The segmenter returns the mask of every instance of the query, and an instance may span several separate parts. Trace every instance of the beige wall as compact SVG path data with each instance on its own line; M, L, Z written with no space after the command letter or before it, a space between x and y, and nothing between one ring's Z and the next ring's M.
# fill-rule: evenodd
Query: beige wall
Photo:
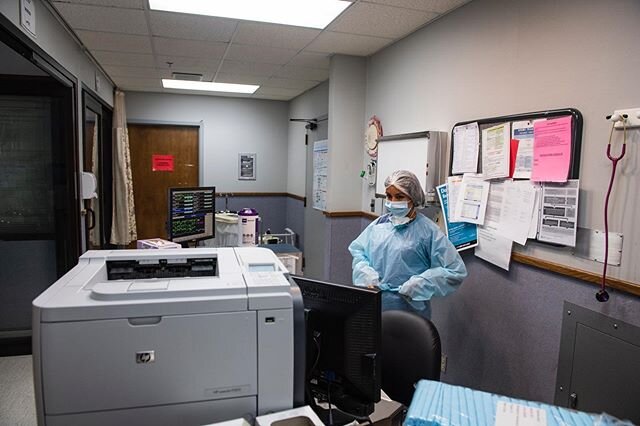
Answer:
M368 66L366 116L376 114L381 119L386 135L431 129L450 132L456 122L495 116L574 106L584 115L583 149L581 162L580 227L603 229L602 210L611 165L604 155L610 128L604 117L617 108L640 107L640 86L637 82L640 68L640 2L633 0L606 2L591 0L475 0L370 58ZM640 193L637 186L640 174L639 157L640 130L632 132L625 160L620 168L610 210L610 231L624 233L623 268L611 267L609 274L640 282L640 263L633 261L640 246L640 226L634 212L640 208ZM576 258L568 252L530 244L528 250L537 256L598 272L602 264ZM366 211L371 194L364 188L362 209Z

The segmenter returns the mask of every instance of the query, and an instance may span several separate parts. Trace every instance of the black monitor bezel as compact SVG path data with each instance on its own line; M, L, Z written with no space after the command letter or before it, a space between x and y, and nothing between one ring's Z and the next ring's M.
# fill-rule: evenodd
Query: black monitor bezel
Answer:
M300 285L300 280L304 282L308 282L314 285L328 286L332 288L336 288L353 292L371 297L375 300L376 309L378 321L377 326L378 332L376 338L375 344L378 350L375 362L376 363L375 370L377 374L375 384L376 388L373 393L376 394L373 399L377 398L377 401L371 400L372 405L379 401L380 397L381 379L381 364L382 340L382 327L381 314L382 294L380 290L335 283L299 276L290 276L300 289L302 296L304 302L305 300L304 292L305 294L304 284ZM312 372L308 371L309 365L305 369L305 375L310 375L305 378L305 386L308 386L310 381L314 378ZM305 302L305 310L310 309ZM307 335L307 345L310 337L311 336ZM372 323L372 327L375 327L376 325Z
M177 242L180 243L184 243L194 241L209 240L207 239L215 238L215 222L216 190L215 186L204 186L202 187L173 187L168 189L167 208L168 206L167 230L168 240L172 242L174 237L171 231L173 222L171 213L172 207L172 201L174 192L211 190L213 194L213 198L212 213L214 222L212 228L212 235L198 238L194 238Z

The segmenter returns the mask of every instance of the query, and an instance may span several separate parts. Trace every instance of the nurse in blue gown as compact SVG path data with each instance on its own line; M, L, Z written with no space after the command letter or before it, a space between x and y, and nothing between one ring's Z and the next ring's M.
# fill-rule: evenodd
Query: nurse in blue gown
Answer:
M419 181L413 173L403 170L398 170L385 179L387 213L374 221L350 244L349 249L353 257L353 283L358 286L377 287L382 291L382 310L401 310L410 311L429 319L431 314L430 301L432 297L445 296L456 290L467 275L466 267L456 249L435 223L417 211L426 201Z

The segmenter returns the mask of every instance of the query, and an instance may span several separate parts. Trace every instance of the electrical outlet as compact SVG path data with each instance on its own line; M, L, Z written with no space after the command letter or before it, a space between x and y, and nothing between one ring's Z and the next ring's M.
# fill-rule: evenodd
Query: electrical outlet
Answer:
M444 354L442 354L441 357L441 373L445 373L446 372L447 362L447 356Z
M640 127L640 108L633 108L629 109L614 110L614 114L627 115L626 124L627 129L635 127ZM623 125L622 122L616 122L615 127L617 129L623 129Z

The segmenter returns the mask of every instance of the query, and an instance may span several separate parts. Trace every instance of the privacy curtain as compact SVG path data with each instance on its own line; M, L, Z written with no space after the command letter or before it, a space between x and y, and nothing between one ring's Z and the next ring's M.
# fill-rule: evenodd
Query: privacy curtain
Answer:
M93 128L91 146L91 172L95 177L100 176L98 152L98 123L94 121ZM100 247L101 243L100 238L100 226L95 226L89 230L89 239L93 247ZM89 207L94 213L94 224L99 224L101 220L100 213L99 203L97 198L91 198L88 202Z
M113 133L114 137L113 144L113 213L111 237L111 244L126 245L137 239L134 198L130 154L128 133L126 121L125 96L123 92L117 90L115 94L114 107Z

